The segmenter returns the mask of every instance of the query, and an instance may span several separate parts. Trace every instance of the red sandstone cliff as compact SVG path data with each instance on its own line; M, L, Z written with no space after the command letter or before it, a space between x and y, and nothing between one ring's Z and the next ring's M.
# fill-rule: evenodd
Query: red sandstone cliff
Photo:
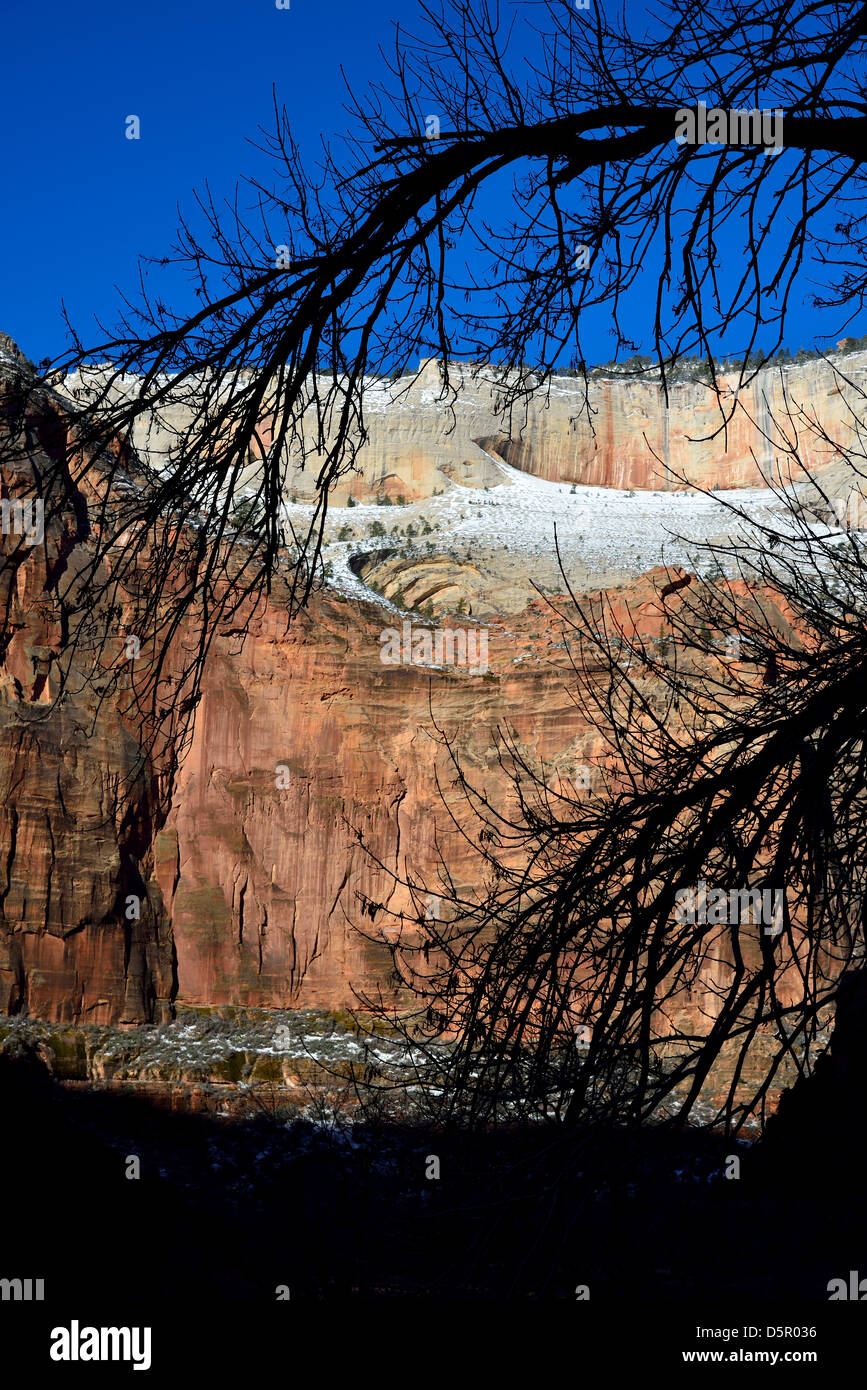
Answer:
M63 485L62 503L45 524L44 543L25 547L11 530L1 538L0 591L7 635L0 661L0 1010L62 1020L130 1021L165 1016L173 988L171 929L156 882L149 885L157 814L156 771L142 755L140 741L117 696L100 701L94 685L77 678L87 667L101 633L74 629L75 603L60 604L59 593L74 594L77 572L89 544L89 510L95 500L99 471L78 486L65 467L66 425L62 407L45 393L25 394L15 373L0 379L0 439L4 460L2 491L7 498L42 489L49 474ZM127 917L129 894L140 900L139 916ZM61 666L68 677L64 696L56 700Z
M10 604L12 638L0 656L0 1010L59 1020L132 1023L165 1016L175 998L189 1003L338 1008L353 1004L354 992L388 984L389 951L359 934L370 901L413 916L406 890L395 887L388 870L410 871L435 892L438 850L460 888L473 888L479 862L451 824L442 796L458 814L462 805L447 756L433 734L432 718L452 736L467 776L485 783L494 798L507 795L495 752L495 730L507 723L530 758L569 773L599 750L592 719L569 694L575 686L557 615L541 600L501 623L490 618L489 672L476 676L456 667L434 670L380 662L380 631L395 620L375 605L321 593L289 630L279 584L246 636L219 637L209 657L190 750L164 796L165 768L155 764L123 690L112 690L97 704L92 689L73 680L57 704L52 672L62 663L85 659L70 655L57 599L60 575L73 576L89 544L89 508L100 487L98 459L47 530L44 542L4 568L4 599ZM27 468L40 477L56 462L65 427L62 405L42 392L26 409L18 427L28 442ZM661 571L621 594L655 637L660 629L658 594L669 578ZM129 921L124 907L132 894L141 901L140 915ZM29 481L23 474L3 477L7 494ZM113 636L121 640L121 620L105 614ZM7 563L14 537L2 538Z

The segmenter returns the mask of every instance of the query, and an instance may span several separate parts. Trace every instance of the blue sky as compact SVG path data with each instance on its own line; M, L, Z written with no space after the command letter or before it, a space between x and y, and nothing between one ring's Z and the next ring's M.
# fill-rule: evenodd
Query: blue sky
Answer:
M162 0L136 5L94 0L82 7L45 0L38 7L19 0L4 0L0 130L7 205L0 227L0 326L34 359L55 355L67 347L60 311L62 299L86 340L93 313L114 321L118 288L135 292L138 254L160 255L169 249L176 224L176 207L192 208L192 191L208 181L216 194L230 194L239 175L266 167L246 142L270 116L272 82L289 110L295 132L305 152L315 152L321 135L338 135L347 128L341 64L354 84L383 73L376 45L391 43L393 17L413 27L415 0L369 0L363 5L343 0L291 0L290 10L278 10L273 0L210 0L210 4ZM787 340L791 347L811 344L818 325L815 311L798 303ZM610 345L602 328L593 334L591 361L610 357ZM141 140L125 138L125 119L133 113L141 119Z
M115 286L135 289L138 253L160 254L172 244L177 204L191 209L192 191L208 180L215 192L231 193L238 175L253 169L258 158L245 141L270 120L273 82L305 147L317 146L321 133L338 133L346 128L340 64L362 77L379 67L377 43L390 41L392 6L379 0L361 5L342 0L291 0L291 10L277 10L273 0L182 0L127 4L119 0L88 0L84 6L4 0L0 135L7 196L0 232L0 325L33 359L54 354L65 346L59 302L64 299L77 325L97 311L113 319ZM127 140L124 119L131 113L141 117L141 140Z

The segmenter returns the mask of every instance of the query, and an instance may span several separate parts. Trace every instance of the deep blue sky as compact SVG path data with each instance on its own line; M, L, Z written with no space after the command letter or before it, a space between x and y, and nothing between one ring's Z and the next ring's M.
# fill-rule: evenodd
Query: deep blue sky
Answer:
M390 40L391 16L407 8L380 0L351 3L347 0L291 0L291 10L277 10L273 0L156 0L128 5L120 0L86 0L85 4L3 0L0 137L6 193L0 232L0 325L33 359L54 354L65 346L59 303L63 297L77 325L99 310L113 320L114 286L135 289L138 253L160 254L171 245L178 205L192 207L191 191L209 179L213 191L230 193L239 174L266 166L245 143L270 116L273 81L305 148L346 128L340 63L360 78L379 66L376 44ZM126 115L141 117L141 140L125 139Z
M94 312L113 322L117 298L116 286L135 291L138 253L157 255L169 250L176 223L176 204L192 208L191 191L208 180L214 193L231 193L237 176L266 166L244 142L270 115L272 81L289 110L296 135L306 151L315 151L321 134L334 135L346 130L341 64L355 84L382 72L376 45L391 41L393 17L413 28L415 0L327 0L291 0L291 10L277 10L273 0L177 0L134 4L92 0L84 6L45 0L40 4L4 0L0 78L0 132L6 199L0 230L0 324L32 359L55 355L67 346L60 313L62 297L85 338ZM787 340L791 347L811 344L818 325L814 311L798 303ZM132 113L141 118L141 140L125 139L125 118ZM600 330L590 360L609 358L610 345Z

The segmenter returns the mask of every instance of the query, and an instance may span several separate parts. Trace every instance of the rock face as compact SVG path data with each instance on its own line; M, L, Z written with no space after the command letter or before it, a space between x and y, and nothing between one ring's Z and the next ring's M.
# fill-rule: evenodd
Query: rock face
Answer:
M592 376L587 386L579 379L556 377L545 390L506 417L497 408L497 389L452 363L449 374L459 395L450 410L450 397L441 398L440 368L429 363L418 377L378 393L367 413L369 439L358 455L368 491L443 486L442 474L455 481L487 486L482 474L486 454L498 457L530 474L551 481L625 489L678 489L690 483L710 490L760 485L779 468L791 471L786 450L794 435L785 414L792 413L803 463L813 471L831 465L839 455L835 445L853 441L852 426L846 403L862 399L867 380L867 352L845 357L841 373L822 359L761 372L739 390L736 376L722 377L720 397L707 385L683 383L670 386L668 402L659 382L628 376ZM822 439L809 426L809 421L821 421L830 438Z
M4 1011L63 1021L126 1022L166 1016L172 991L171 933L157 890L145 887L151 850L151 788L141 771L138 746L119 721L108 712L85 732L86 709L59 709L34 728L4 709L0 735L2 753L0 831L5 850L0 931L0 1006ZM126 920L126 908L130 894L142 903L138 919Z
M796 437L803 464L814 472L832 465L839 456L838 444L852 443L854 436L845 401L862 400L867 377L867 353L846 357L842 375L822 359L779 369L764 369L739 391L736 376L722 376L720 396L708 385L685 383L672 385L667 403L660 384L623 376L591 381L588 392L589 417L579 410L584 400L583 387L557 378L547 407L533 407L519 436L494 438L491 448L515 467L549 480L621 488L678 489L689 483L709 490L761 485L782 468L785 477L792 472L787 448ZM809 421L821 421L830 438L824 439L809 427Z
M836 368L820 358L761 371L739 390L736 376L722 376L720 397L707 384L685 383L671 385L668 400L657 380L622 374L594 374L588 380L556 376L545 390L505 414L500 390L489 371L474 372L458 363L450 363L448 387L439 363L429 359L414 376L367 384L364 405L366 441L359 446L357 470L339 482L332 495L336 505L383 496L416 500L456 484L479 488L503 481L491 463L497 457L544 480L625 489L678 489L688 481L709 490L759 485L781 465L789 473L787 450L794 428L784 417L791 411L803 463L813 471L834 463L838 445L853 439L847 402L862 399L867 380L867 353L858 352L839 360ZM158 457L170 441L172 427L185 422L185 407L164 406L161 421L142 421L132 439L137 448ZM286 491L302 500L312 495L321 458L312 456L304 470L292 472ZM63 388L83 398L101 373L95 368L84 378L68 377ZM831 439L823 441L809 427L809 420L821 420ZM115 389L133 394L137 379L128 376ZM268 443L267 419L261 432Z
M99 460L77 485L66 475L67 496L46 525L43 543L24 546L14 533L3 534L3 576L12 629L0 663L0 710L2 866L0 877L0 1009L55 1021L133 1023L164 1018L176 999L194 1003L343 1007L388 982L389 950L356 929L378 929L390 910L410 909L410 893L393 887L386 869L410 870L435 890L438 843L458 883L469 878L471 855L450 825L435 779L448 789L448 758L432 737L430 711L457 736L468 767L486 771L495 764L493 729L507 717L535 754L572 758L587 730L566 694L563 670L540 659L554 643L550 619L538 610L517 629L493 631L487 673L382 664L380 634L394 619L373 605L321 595L290 631L279 584L248 636L219 639L209 660L191 746L167 797L134 712L114 685L100 696L83 677L99 634L70 633L58 595L75 580L89 550L89 514L98 491ZM13 498L55 469L66 443L64 411L50 392L20 393L15 373L2 376L4 491ZM122 642L121 614L103 613L108 644ZM60 666L68 677L64 696L56 702Z
M65 474L66 495L46 519L42 544L25 544L12 512L3 529L0 599L5 606L7 638L0 663L0 1010L65 1021L124 1022L167 1016L174 987L171 933L157 884L150 883L157 800L154 770L143 757L139 742L116 697L98 701L92 687L76 680L76 662L83 667L90 636L70 629L57 601L58 589L75 583L76 568L88 544L88 495ZM66 442L63 411L49 396L24 394L15 372L0 379L0 422L4 497L18 498L55 472ZM63 701L55 702L57 671L65 663L70 678ZM81 639L77 657L73 637Z
M509 720L530 755L568 767L581 762L589 728L569 696L565 650L553 651L557 630L540 605L509 630L489 627L488 673L381 664L383 617L373 606L323 599L286 634L284 618L272 610L234 655L223 648L210 664L192 745L181 772L169 822L158 846L158 872L174 927L180 999L188 1003L347 1007L355 990L374 991L388 979L390 955L384 946L366 941L356 928L396 931L400 912L416 917L407 888L396 885L387 870L415 876L436 896L438 844L459 888L473 886L474 856L450 823L436 780L447 804L461 819L463 798L449 786L454 776L430 718L456 738L467 773L504 794L495 753L495 729ZM387 907L370 917L368 902Z
M508 726L528 757L566 779L601 751L592 719L571 697L574 682L557 612L540 600L509 618L487 617L487 669L382 662L382 632L397 621L393 610L322 591L290 629L280 584L261 605L250 633L217 638L208 659L190 747L176 775L152 760L132 710L115 689L99 700L82 679L54 704L58 665L78 661L57 609L58 584L72 581L87 552L96 482L84 477L46 527L44 541L20 553L17 536L3 535L3 600L10 604L12 637L0 656L0 1010L52 1020L135 1023L164 1018L174 1004L345 1008L365 994L390 989L390 952L377 935L399 932L401 914L418 919L410 891L393 880L410 876L435 911L440 855L459 891L479 888L480 862L452 819L476 832L437 727L452 739L467 778L486 787L494 804L507 804L507 783L497 761L496 729ZM436 406L422 402L409 455L400 420L385 422L365 470L366 486L385 485L395 469L420 490L465 465L476 481L486 477L488 452L521 450L521 466L548 476L647 485L649 457L636 442L649 422L661 429L652 389L603 382L605 444L595 452L569 427L571 397L533 418L520 445L504 441L476 401L463 402L466 421L444 460ZM14 374L0 374L0 419L28 448L19 470L3 467L6 496L48 473L66 436L62 403L44 392L16 414ZM659 595L672 578L660 570L621 594L655 637L660 632ZM729 464L745 479L747 439L741 434L725 458L706 450L704 482L719 481ZM681 425L699 409L698 387L681 402ZM831 382L818 372L813 395L825 401ZM118 616L103 614L112 641L123 632Z

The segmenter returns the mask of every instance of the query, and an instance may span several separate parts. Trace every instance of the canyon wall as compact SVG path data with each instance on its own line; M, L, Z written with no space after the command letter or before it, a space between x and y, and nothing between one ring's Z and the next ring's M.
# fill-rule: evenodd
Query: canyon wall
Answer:
M680 383L670 386L668 400L657 380L633 375L593 373L586 386L580 378L554 377L548 387L504 413L500 391L488 370L476 374L460 363L449 364L449 385L445 388L441 364L431 358L416 373L394 381L368 381L364 403L365 441L360 444L355 471L337 482L332 499L339 506L384 495L417 500L456 483L479 488L502 482L492 459L500 458L544 480L627 489L678 489L685 481L709 489L759 485L780 467L789 472L788 448L796 439L804 465L815 471L835 463L839 446L853 442L850 404L863 401L867 380L867 352L855 352L830 362L820 359L763 369L740 389L736 375L721 376L719 396L708 384ZM162 420L141 419L133 432L134 445L157 459L171 444L172 430L189 423L189 408L169 402L161 408ZM291 466L286 495L311 498L323 456L313 454L302 471ZM98 368L64 380L63 389L83 400L104 372ZM137 378L127 377L115 384L115 394L135 395ZM820 420L831 439L818 438L808 422ZM261 425L266 444L270 439L269 420ZM307 429L312 436L315 412L311 410Z
M552 614L538 605L506 629L489 623L489 671L477 676L460 667L433 669L380 662L383 615L372 605L323 597L287 633L282 615L273 609L233 653L223 644L209 665L192 746L182 768L167 828L159 840L158 871L172 919L177 951L179 998L192 1003L346 1007L356 989L375 992L388 979L388 947L365 940L359 930L395 937L402 913L415 920L410 891L391 876L416 878L436 898L438 850L460 891L476 888L479 861L450 820L449 811L477 837L481 826L469 815L434 723L454 739L465 774L504 806L507 788L496 757L496 729L508 722L530 758L570 770L588 759L594 731L568 694L572 683Z
M510 792L497 760L497 729L509 728L530 761L565 779L603 755L592 714L573 698L575 683L557 609L538 599L518 615L488 618L488 670L475 675L460 666L383 665L381 634L397 617L376 604L321 590L289 628L286 593L278 581L248 630L217 637L208 658L189 750L177 770L156 759L121 685L99 693L85 675L95 635L71 644L70 605L59 602L88 555L101 462L95 458L75 483L66 475L67 496L40 544L22 549L19 537L3 534L3 600L10 610L9 637L0 657L0 1011L62 1021L116 1023L160 1021L176 1004L346 1008L362 993L391 989L388 939L418 917L409 892L394 879L412 875L435 900L440 854L460 892L480 889L480 861L472 846L481 826L469 814L439 730L451 739L465 775L505 808ZM63 401L41 390L22 405L8 372L0 382L0 425L26 447L17 466L3 465L3 492L13 496L58 468L66 443ZM663 630L659 596L691 582L659 571L636 581L616 597L655 638ZM123 644L123 607L97 615L115 648ZM544 469L571 468L570 455L545 444ZM58 700L57 674L64 664L68 680ZM612 423L610 449L620 449Z
M0 544L0 596L5 618L0 660L0 1011L68 1021L131 1022L168 1016L173 987L171 927L155 880L151 884L152 844L158 812L156 777L116 694L100 700L97 684L88 677L101 625L75 628L83 620L74 598L77 572L88 551L94 492L73 482L66 464L66 422L61 405L44 392L29 393L15 370L0 377L0 442L3 498L43 493L51 477L62 493L45 518L43 543L30 545L5 524ZM61 667L65 678L65 695L57 700ZM130 895L139 903L137 914L127 915Z
M321 592L290 629L286 593L278 581L247 635L218 637L207 664L190 747L178 771L159 765L124 680L97 687L91 669L97 644L120 654L124 643L123 605L97 613L93 626L72 632L77 575L86 565L100 483L100 459L91 460L74 484L64 460L68 441L62 403L42 390L22 394L14 372L0 378L4 496L18 497L60 471L66 491L39 544L27 545L11 531L0 538L9 637L0 660L0 1011L60 1021L131 1024L165 1018L175 1002L343 1008L355 1001L355 991L388 987L389 949L364 935L397 928L401 910L411 911L409 890L396 888L387 870L410 871L436 893L437 854L441 850L458 885L470 882L472 854L450 823L447 805L458 812L447 755L435 740L431 714L453 735L467 768L496 783L495 728L508 720L534 757L581 762L588 728L568 696L564 652L556 649L552 615L539 604L508 629L492 625L488 673L382 664L380 634L394 620L377 606Z
M711 490L761 485L782 467L785 477L792 471L786 444L797 438L803 464L814 472L832 465L839 457L838 445L851 444L853 433L846 402L860 400L867 381L867 354L857 354L842 364L851 385L826 362L816 359L794 367L763 370L739 390L736 376L722 376L719 396L708 384L680 383L671 387L668 402L658 383L623 376L591 381L583 412L584 389L558 378L552 386L549 406L534 406L520 432L494 438L493 448L509 463L539 477L557 481L626 489L676 489L690 484ZM820 420L831 439L818 438L807 422Z

